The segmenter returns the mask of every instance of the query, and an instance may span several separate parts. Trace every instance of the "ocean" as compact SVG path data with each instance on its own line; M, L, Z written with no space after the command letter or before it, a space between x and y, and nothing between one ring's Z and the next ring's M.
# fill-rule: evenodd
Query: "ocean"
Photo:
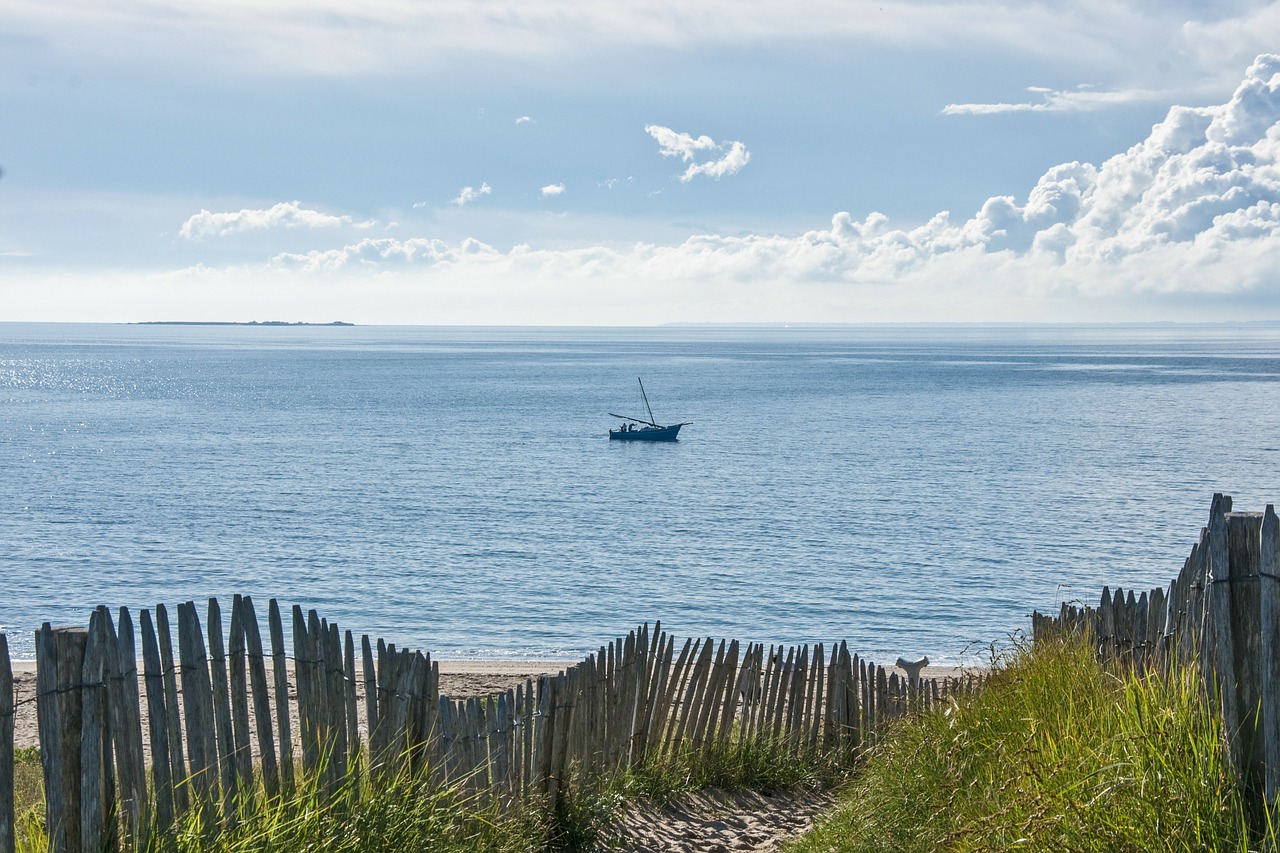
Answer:
M925 654L938 663L980 663L1028 630L1030 611L1096 600L1104 584L1146 590L1174 577L1199 533L1215 490L1234 495L1237 510L1259 510L1280 498L1280 325L1185 326L669 327L640 329L0 324L0 623L17 658L33 657L32 632L42 623L85 624L94 605L150 607L242 594L315 608L342 627L448 658L576 659L640 623L658 621L673 634L785 643L840 640L878 662ZM677 444L610 442L611 412L642 416L639 376L659 422L688 421Z

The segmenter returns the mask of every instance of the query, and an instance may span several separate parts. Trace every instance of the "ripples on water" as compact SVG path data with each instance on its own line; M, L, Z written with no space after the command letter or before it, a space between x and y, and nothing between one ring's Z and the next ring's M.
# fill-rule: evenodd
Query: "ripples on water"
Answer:
M1232 493L1239 509L1261 509L1280 484L1280 327L1026 328L1022 327L580 330L0 325L0 553L6 578L0 620L20 656L31 656L30 631L43 621L81 625L95 604L142 606L241 593L314 607L346 627L448 657L577 657L642 621L660 619L673 633L783 642L842 639L880 660L919 652L947 662L1026 627L1029 610L1096 596L1104 583L1148 588L1172 578L1199 532L1214 490ZM608 442L609 411L640 412L635 376L644 376L658 420L694 422L675 445Z

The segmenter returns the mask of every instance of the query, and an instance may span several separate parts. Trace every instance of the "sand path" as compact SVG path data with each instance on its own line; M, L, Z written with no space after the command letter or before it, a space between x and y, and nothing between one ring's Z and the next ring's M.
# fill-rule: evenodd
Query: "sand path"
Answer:
M641 802L629 806L605 849L619 853L734 853L741 850L761 853L780 850L784 842L805 832L818 814L829 806L833 798L828 792L801 791L771 796L751 792L730 794L716 791L702 791L664 805Z

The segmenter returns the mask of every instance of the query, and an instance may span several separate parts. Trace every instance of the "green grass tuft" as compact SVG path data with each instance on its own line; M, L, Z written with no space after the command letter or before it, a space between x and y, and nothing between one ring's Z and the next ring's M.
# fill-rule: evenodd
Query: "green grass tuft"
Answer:
M551 829L535 810L502 805L496 798L479 796L460 787L440 787L407 775L375 784L364 782L355 791L350 784L333 797L323 790L320 773L304 774L295 791L286 796L267 797L260 789L241 803L234 829L217 834L205 831L200 811L193 809L170 833L154 833L135 849L184 853L292 853L296 851L324 851L330 853L531 853L547 849ZM20 831L19 853L35 853L48 847L41 816L32 814Z
M44 816L45 812L43 774L39 750L34 747L17 747L14 753L14 805L16 822L15 831L15 844L20 850L29 845L28 838L39 841L41 845L37 849L45 850Z
M865 768L843 792L836 811L791 849L798 853L822 851L967 851L1016 849L1038 851L1246 851L1251 847L1244 807L1225 759L1221 728L1204 702L1194 672L1187 670L1171 677L1122 678L1106 673L1083 642L1042 643L1015 651L1009 661L995 669L985 690L944 710L902 722L868 757Z

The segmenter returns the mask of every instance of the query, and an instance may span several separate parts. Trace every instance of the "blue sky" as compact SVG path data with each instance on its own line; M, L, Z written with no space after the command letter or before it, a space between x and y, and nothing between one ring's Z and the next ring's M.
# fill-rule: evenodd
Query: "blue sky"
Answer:
M701 0L590 3L559 0L340 3L321 0L228 0L196 4L166 0L0 0L0 320L344 320L363 323L642 324L673 322L794 322L1280 320L1280 58L1280 4L1240 2L768 2Z

